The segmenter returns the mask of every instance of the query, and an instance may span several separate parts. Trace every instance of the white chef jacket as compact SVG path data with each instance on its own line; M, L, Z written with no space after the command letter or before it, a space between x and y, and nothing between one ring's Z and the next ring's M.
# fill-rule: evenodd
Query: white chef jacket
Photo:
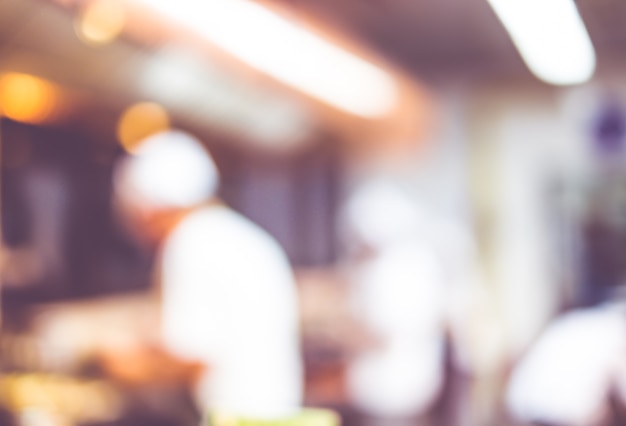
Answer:
M624 307L619 304L609 304L599 307L574 310L556 319L538 339L514 370L506 393L506 403L512 414L521 421L539 421L567 425L582 425L593 424L594 420L603 409L610 389L616 378L617 369L625 352L626 346L626 324Z
M348 388L353 401L356 405L369 414L382 417L409 417L423 414L432 403L440 389L443 379L443 317L446 292L442 266L429 245L418 241L408 241L387 246L373 259L362 266L356 286L355 307L369 329L384 340L383 346L362 353L353 360L348 371Z
M178 224L166 240L162 250L162 330L165 343L169 350L184 359L204 361L210 368L201 381L197 394L201 406L205 409L215 409L248 416L272 417L284 415L301 404L302 392L301 365L295 284L288 260L280 246L264 231L240 215L223 206L206 206L192 212Z

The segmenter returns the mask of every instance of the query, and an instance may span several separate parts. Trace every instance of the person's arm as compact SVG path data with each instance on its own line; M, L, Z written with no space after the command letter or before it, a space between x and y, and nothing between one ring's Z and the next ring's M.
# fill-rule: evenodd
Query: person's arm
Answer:
M98 361L108 377L125 385L133 386L168 385L182 385L191 389L195 387L199 379L206 373L207 367L204 362L184 360L174 355L161 346L149 344L138 344L133 347L129 347L124 350L103 350L98 355Z

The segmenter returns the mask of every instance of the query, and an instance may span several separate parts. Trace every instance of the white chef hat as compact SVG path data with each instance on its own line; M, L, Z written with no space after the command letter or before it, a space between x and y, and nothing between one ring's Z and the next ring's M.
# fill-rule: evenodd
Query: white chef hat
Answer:
M219 182L218 170L210 155L198 140L186 133L179 131L166 131L149 137L129 156L116 168L114 176L116 188L128 196L153 208L186 208L200 203L214 196Z
M414 235L420 230L420 225L424 218L422 213L418 206L403 189L388 179L380 178L375 178L363 184L350 196L343 212L343 218L352 231L367 244L377 247Z

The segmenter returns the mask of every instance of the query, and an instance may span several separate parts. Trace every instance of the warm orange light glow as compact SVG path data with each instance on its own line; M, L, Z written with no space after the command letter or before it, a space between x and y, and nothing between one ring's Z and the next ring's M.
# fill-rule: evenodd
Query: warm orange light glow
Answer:
M109 43L116 39L120 35L124 28L126 17L126 12L124 4L121 0L96 0L87 4L86 8L81 13L76 24L76 31L78 36L84 41L89 44L99 45Z
M39 123L44 122L51 118L56 106L58 106L60 91L58 87L47 81L31 75L19 73L7 73L0 76L0 114L14 120L29 123Z
M146 102L136 104L131 106L124 111L118 123L118 137L120 142L126 151L131 152L135 150L142 140L153 134L169 129L169 117L166 111L159 104Z

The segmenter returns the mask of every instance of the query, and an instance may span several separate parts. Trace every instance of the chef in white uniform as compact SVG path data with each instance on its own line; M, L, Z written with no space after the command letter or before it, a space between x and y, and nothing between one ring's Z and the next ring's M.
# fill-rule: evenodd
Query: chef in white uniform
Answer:
M209 154L197 140L182 132L165 132L150 137L131 155L124 159L115 170L116 203L134 230L143 229L144 234L160 244L161 313L162 340L168 351L183 360L200 361L208 367L199 382L195 393L202 408L250 417L275 418L290 414L300 406L302 395L301 363L294 278L284 251L271 236L215 199L218 182L218 171Z
M616 301L594 307L577 309L557 317L538 338L512 372L505 399L507 407L514 418L521 422L539 422L543 424L563 426L593 426L605 424L610 414L608 405L610 392L616 391L623 401L624 377L624 356L626 352L626 304Z
M424 232L423 222L433 227L433 223L420 219L420 211L407 194L386 179L375 179L358 189L348 201L345 212L348 225L360 241L369 248L371 254L359 263L354 279L352 300L356 315L364 325L381 343L359 353L352 361L348 369L347 386L351 400L360 410L373 419L368 425L396 425L415 424L415 418L424 415L435 401L443 383L443 336L447 290L445 268L433 242Z

